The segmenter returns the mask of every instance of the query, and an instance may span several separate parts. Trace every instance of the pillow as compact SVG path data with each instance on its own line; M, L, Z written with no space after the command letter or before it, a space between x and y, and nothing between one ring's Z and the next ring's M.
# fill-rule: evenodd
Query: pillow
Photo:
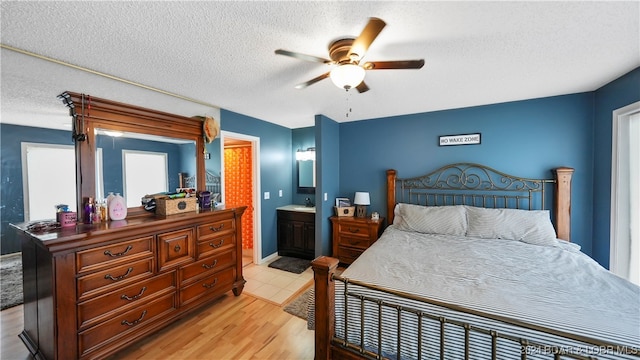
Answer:
M394 210L394 220L393 224L400 230L417 232L431 234L439 234L464 236L467 231L467 224L465 207L461 205L451 206L427 206L399 203Z
M553 247L557 246L555 230L551 222L548 210L493 209L468 206L466 207L468 224L467 236L471 237L515 240L537 245L548 246Z

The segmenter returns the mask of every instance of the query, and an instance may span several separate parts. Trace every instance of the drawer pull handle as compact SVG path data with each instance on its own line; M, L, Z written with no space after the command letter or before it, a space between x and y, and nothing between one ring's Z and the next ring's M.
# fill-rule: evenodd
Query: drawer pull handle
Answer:
M202 286L208 289L210 289L216 285L218 281L218 278L214 278L216 279L210 284L203 283Z
M175 245L174 250L175 252L179 252L181 249L180 245Z
M115 277L114 277L109 274L105 275L104 277L105 279L109 279L113 281L119 281L127 277L133 270L133 268L131 267L129 267L126 273L122 275Z
M222 238L218 244L209 243L209 247L210 246L214 248L218 248L222 246L224 242L224 238L223 240Z
M217 227L211 226L209 226L209 229L214 232L216 232L222 230L224 226L224 222L223 224L219 224L221 225Z
M218 259L215 259L213 263L210 265L204 264L203 262L202 267L206 269L210 269L216 266L216 265L218 261Z
M351 228L350 226L349 231L352 233L358 233L360 229L358 228Z
M122 320L121 325L134 326L141 322L147 313L147 310L144 310L141 315L139 319L135 320L132 322L130 322L126 320Z
M358 240L350 239L349 238L349 242L351 245L355 245L359 243L359 241Z
M125 255L131 250L132 250L133 246L129 245L128 245L126 249L123 252L119 253L111 253L111 251L109 250L105 250L104 253L105 255L113 257L117 257Z
M140 293L131 297L128 296L124 294L121 295L121 299L130 301L137 300L141 297L146 290L147 289L146 286L141 289Z

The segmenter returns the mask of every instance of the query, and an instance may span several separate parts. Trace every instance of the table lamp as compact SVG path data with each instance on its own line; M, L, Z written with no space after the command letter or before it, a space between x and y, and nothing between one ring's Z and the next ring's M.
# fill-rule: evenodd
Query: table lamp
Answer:
M355 194L354 203L356 206L356 217L366 217L367 209L367 205L370 205L370 197L368 192L356 192Z

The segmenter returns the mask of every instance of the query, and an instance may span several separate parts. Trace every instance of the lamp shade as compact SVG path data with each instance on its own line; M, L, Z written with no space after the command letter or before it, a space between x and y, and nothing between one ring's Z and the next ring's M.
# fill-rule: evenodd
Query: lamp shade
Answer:
M357 192L355 193L354 204L357 205L370 205L370 197L368 192Z
M330 72L330 77L332 81L337 87L347 89L353 88L359 85L363 80L365 76L365 69L357 65L351 64L344 64L336 67Z

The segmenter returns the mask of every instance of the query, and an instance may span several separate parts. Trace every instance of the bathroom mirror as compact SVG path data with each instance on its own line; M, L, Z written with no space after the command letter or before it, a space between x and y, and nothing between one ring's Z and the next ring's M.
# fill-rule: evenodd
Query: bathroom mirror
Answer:
M315 159L310 159L306 160L297 160L297 193L310 194L315 193L316 175L315 177Z
M191 144L191 154L184 154L185 158L193 158L194 162L197 189L205 189L204 150L204 140L202 134L202 121L198 119L185 117L77 93L65 92L57 97L69 108L72 121L72 134L75 143L76 161L76 169L77 207L81 208L84 197L96 197L96 157L98 140L98 131L111 131L128 133L143 136L157 136L172 139L186 141ZM127 217L149 215L142 206L128 208ZM104 166L105 171L111 171L111 167ZM169 172L169 179L174 175Z

